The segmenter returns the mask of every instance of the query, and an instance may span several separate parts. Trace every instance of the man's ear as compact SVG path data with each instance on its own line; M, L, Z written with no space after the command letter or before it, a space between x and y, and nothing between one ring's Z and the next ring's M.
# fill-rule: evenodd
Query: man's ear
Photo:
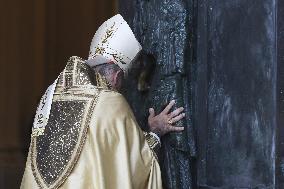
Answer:
M119 75L121 74L122 70L118 70L114 75L114 79L115 85L117 83Z

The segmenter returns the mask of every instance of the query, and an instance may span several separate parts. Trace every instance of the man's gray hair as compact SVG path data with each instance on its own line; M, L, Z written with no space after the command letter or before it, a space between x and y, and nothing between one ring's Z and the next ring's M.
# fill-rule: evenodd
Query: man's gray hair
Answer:
M104 64L100 64L102 65L95 66L95 71L104 76L108 76L109 75L114 73L112 72L116 72L120 70L121 70L119 66L113 63L106 63Z

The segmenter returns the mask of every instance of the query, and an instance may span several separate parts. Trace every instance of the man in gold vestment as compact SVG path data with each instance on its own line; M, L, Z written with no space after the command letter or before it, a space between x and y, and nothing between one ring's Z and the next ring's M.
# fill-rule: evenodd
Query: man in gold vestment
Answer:
M78 57L71 57L66 66L54 83L47 90L43 96L38 107L34 121L31 142L24 175L22 181L21 188L26 189L40 188L109 189L157 189L162 188L160 170L156 155L156 150L160 145L159 136L174 131L180 131L184 128L171 126L178 121L184 117L183 108L179 108L169 114L174 102L170 102L163 112L155 116L154 110L150 108L150 114L148 121L150 132L144 132L140 129L128 104L124 98L118 91L122 84L124 75L126 75L140 50L141 46L135 38L130 28L120 15L116 15L104 23L98 30L93 39L88 60L86 61Z

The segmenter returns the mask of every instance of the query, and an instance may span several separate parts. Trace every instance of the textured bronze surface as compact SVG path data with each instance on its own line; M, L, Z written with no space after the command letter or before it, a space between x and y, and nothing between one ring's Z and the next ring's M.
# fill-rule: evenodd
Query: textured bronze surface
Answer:
M172 100L177 100L173 109L183 106L187 117L174 125L178 127L185 127L184 132L173 132L161 137L162 145L160 152L160 162L164 188L169 188L176 189L185 188L190 189L194 188L191 174L192 170L191 159L196 156L196 152L195 133L191 118L192 112L192 76L191 72L193 63L193 14L194 0L177 0L173 1L167 0L136 0L133 24L134 31L143 48L143 52L141 61L145 70L140 78L145 78L147 84L142 93L132 90L137 87L137 75L139 75L139 70L130 74L131 80L129 80L127 97L131 104L141 126L147 125L147 117L143 117L150 107L154 108L155 112L159 112ZM141 86L144 84L143 79L139 81ZM149 75L149 78L146 77L142 75Z

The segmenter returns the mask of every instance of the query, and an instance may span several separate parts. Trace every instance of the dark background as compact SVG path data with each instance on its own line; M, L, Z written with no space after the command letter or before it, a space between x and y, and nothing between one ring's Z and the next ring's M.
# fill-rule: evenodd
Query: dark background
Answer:
M82 1L68 0L0 0L0 93L0 189L13 189L19 188L25 163L26 154L30 140L30 136L33 118L39 99L46 89L54 80L64 67L69 57L75 55L84 58L88 56L89 47L92 37L99 26L108 18L114 15L117 9L116 0L80 0Z

